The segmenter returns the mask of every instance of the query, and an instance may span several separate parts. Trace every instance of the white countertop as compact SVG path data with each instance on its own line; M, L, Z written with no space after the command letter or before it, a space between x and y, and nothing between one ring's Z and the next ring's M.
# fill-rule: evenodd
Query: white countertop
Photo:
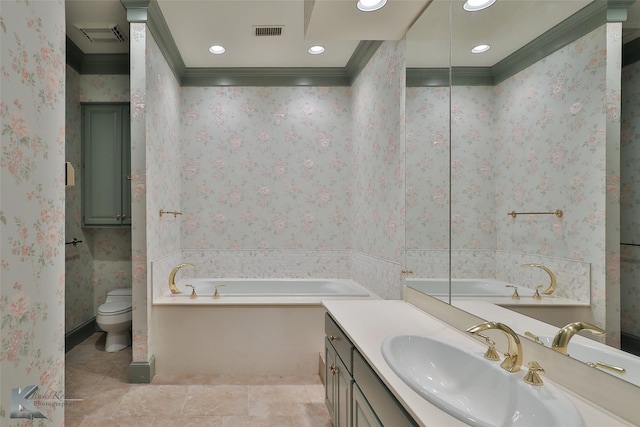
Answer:
M383 339L390 335L401 333L430 334L451 340L462 342L469 346L477 345L480 350L485 349L482 344L402 300L353 300L349 301L327 300L322 303L377 374L405 408L419 424L426 427L463 426L467 425L436 407L416 393L395 374L383 358L380 348ZM602 427L633 426L605 411L582 398L554 383L558 387L564 391L582 415L586 427Z

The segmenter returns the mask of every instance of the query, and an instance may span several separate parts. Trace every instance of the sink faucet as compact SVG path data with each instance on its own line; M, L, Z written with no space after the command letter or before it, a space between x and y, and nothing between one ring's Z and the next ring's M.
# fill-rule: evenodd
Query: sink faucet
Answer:
M522 267L536 267L544 270L549 276L550 280L550 284L547 289L545 289L541 294L550 295L555 291L557 282L555 274L547 267L541 264L522 264Z
M560 329L556 334L551 344L551 348L556 351L566 355L569 343L572 337L581 330L585 329L598 334L602 334L607 331L587 322L573 322Z
M490 329L494 329L499 330L504 333L508 341L508 349L504 360L500 366L509 372L515 372L519 371L522 364L522 347L518 335L508 326L498 322L485 322L473 326L467 329L466 332L476 335L483 331Z
M181 263L174 267L171 272L169 276L169 288L172 294L178 294L182 292L176 287L175 283L175 276L178 271L182 268L187 266L191 267L195 267L195 265L191 263Z

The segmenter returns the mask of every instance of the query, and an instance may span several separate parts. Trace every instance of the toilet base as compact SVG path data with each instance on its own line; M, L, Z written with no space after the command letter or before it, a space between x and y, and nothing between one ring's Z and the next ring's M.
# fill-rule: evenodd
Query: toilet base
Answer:
M126 330L122 332L108 332L106 336L105 349L106 352L116 352L128 347L131 345L131 339L130 335L129 330Z

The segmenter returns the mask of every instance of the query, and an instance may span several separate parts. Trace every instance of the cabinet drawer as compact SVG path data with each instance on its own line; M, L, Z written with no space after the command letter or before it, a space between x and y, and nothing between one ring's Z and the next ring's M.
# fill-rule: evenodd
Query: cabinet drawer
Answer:
M407 426L417 426L417 424L378 377L358 351L353 351L353 378L382 424L386 426L402 427Z
M351 342L342 331L329 314L325 314L325 331L326 335L347 369L349 373L353 372L353 364L352 360L353 346Z

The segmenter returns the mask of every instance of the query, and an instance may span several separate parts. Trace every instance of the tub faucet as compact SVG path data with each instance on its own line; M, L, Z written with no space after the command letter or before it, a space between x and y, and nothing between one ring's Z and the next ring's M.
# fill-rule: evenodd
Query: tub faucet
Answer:
M178 294L182 292L176 287L175 283L175 276L178 271L182 268L187 266L191 267L195 267L195 265L191 263L181 263L174 267L171 272L169 276L169 288L172 294Z
M550 284L547 289L546 289L541 293L545 295L550 295L555 291L557 283L555 274L547 267L541 264L522 264L522 267L536 267L541 269L545 271L549 276L550 280Z
M515 372L519 371L522 364L522 347L518 335L508 326L498 322L485 322L473 326L467 329L466 332L473 334L479 335L480 332L490 329L500 330L507 337L508 343L508 349L504 359L500 366L509 372Z
M587 322L573 322L560 329L556 334L551 344L551 348L556 351L566 355L569 343L572 337L581 330L585 329L598 334L602 334L607 331Z

